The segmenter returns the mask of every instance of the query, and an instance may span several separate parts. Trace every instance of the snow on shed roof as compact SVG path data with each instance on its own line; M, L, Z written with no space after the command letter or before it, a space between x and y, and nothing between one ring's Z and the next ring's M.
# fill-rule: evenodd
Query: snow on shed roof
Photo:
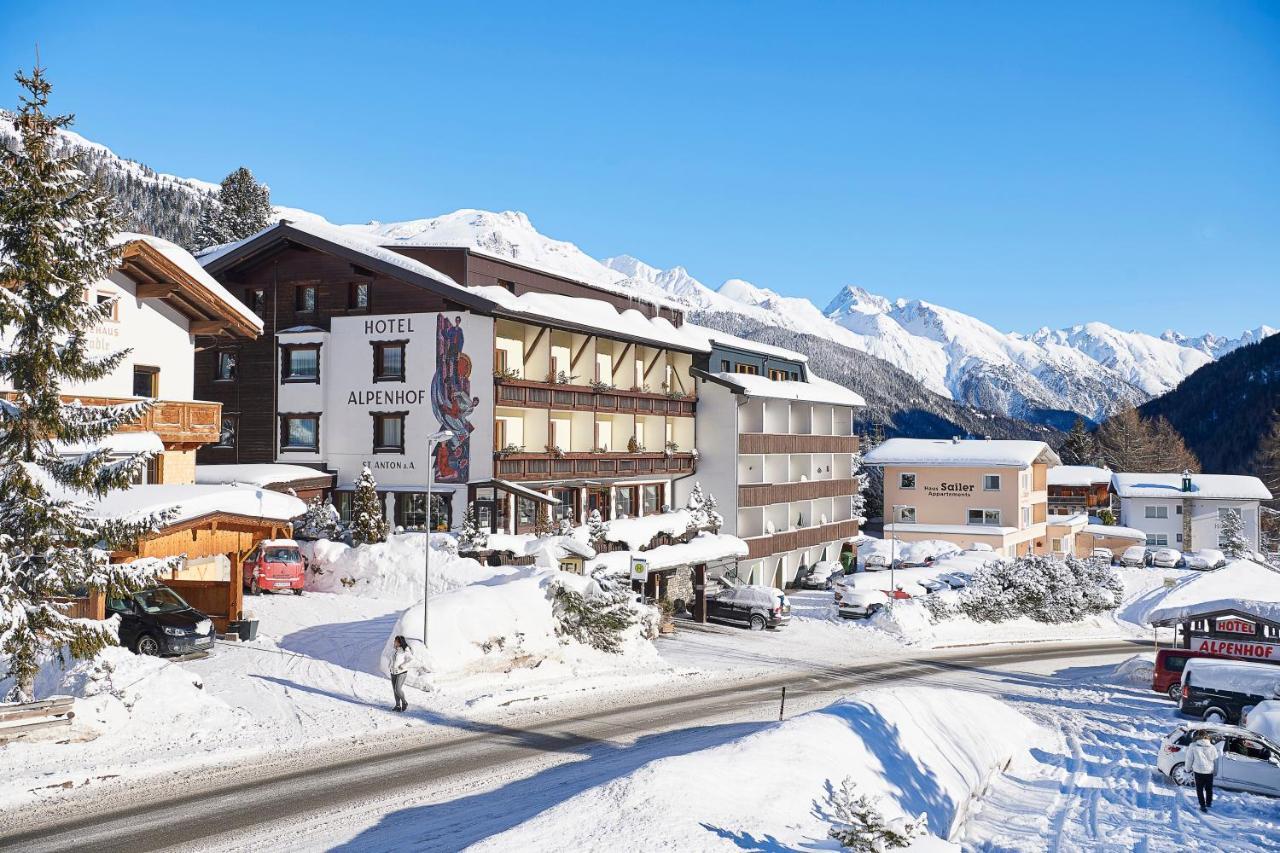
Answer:
M909 465L939 467L1025 467L1037 462L1054 466L1061 463L1057 455L1045 442L1028 440L948 439L891 438L885 441L864 456L864 463L872 465Z
M599 554L591 564L593 568L603 568L613 575L629 572L632 556L643 558L651 571L656 571L701 563L712 562L738 557L747 557L750 548L745 541L733 535L702 532L688 542L669 545L661 545L645 551L616 551Z
M1273 621L1280 621L1280 571L1250 560L1240 559L1231 562L1221 569L1193 575L1177 584L1156 600L1146 614L1146 621L1150 623L1177 621L1197 614L1228 610L1238 610Z
M173 510L176 514L166 523L175 524L215 513L224 513L277 521L288 521L306 512L306 505L298 498L265 489L231 485L178 484L141 485L113 492L92 504L90 512L93 516L131 522L168 510Z
M1107 484L1111 482L1112 473L1110 469L1104 467L1073 465L1059 465L1049 469L1046 482L1051 486L1065 486L1084 487L1100 484Z
M332 479L334 475L317 469L300 465L264 463L260 464L202 464L196 466L195 479L196 484L212 484L221 485L239 483L263 487L279 484L286 484L324 478Z
M1201 499L1245 500L1270 500L1273 496L1260 479L1254 476L1214 474L1191 474L1192 491L1186 494L1182 490L1182 475L1173 473L1116 473L1112 475L1112 487L1123 498L1176 498L1188 496Z
M161 453L164 449L163 442L157 433L148 431L114 433L96 440L76 442L53 442L54 451L60 455L82 454L104 449L114 454L129 455L144 453Z
M1129 539L1140 542L1146 542L1146 534L1142 531L1135 528L1114 525L1092 524L1087 524L1081 532L1100 537L1107 537Z
M706 374L722 383L733 386L738 392L750 397L793 400L824 404L852 406L856 407L865 406L865 399L852 390L811 374L809 381L774 380L764 376L724 372Z

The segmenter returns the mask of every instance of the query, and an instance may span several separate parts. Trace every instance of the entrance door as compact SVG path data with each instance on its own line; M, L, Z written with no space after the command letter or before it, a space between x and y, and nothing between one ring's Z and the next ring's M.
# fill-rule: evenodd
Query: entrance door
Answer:
M611 510L610 491L607 489L589 489L587 493L587 514L589 518L592 511L599 511L602 520L609 520L611 516Z

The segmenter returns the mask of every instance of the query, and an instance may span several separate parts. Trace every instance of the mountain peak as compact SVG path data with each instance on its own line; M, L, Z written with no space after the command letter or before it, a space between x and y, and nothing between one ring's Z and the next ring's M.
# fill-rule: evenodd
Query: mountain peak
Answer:
M860 313L886 313L893 309L893 303L885 297L875 294L859 286L847 285L840 289L824 309L824 313L831 317L836 318L852 311Z

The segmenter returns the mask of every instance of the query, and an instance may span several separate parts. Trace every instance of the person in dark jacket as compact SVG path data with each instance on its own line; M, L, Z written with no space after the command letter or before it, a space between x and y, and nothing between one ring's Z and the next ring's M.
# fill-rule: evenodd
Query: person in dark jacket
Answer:
M403 635L398 635L394 638L392 659L389 669L395 701L394 710L400 712L407 710L407 702L404 695L403 687L409 671L415 661L406 639Z

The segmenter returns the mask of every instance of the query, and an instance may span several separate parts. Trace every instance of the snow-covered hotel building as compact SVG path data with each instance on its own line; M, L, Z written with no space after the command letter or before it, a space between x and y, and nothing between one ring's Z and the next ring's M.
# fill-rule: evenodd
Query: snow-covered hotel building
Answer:
M1261 502L1271 500L1273 496L1261 480L1253 476L1187 473L1182 474L1117 473L1112 476L1112 489L1119 498L1121 524L1145 532L1148 546L1166 546L1185 551L1221 548L1220 533L1223 512L1235 509L1243 520L1245 536L1253 550L1260 550L1259 508Z
M837 559L843 543L859 535L860 519L852 511L852 496L859 490L851 460L860 443L854 431L856 409L865 403L855 392L813 375L801 354L713 332L711 351L693 372L698 381L698 418L699 480L717 499L726 524L723 531L743 538L751 550L737 568L741 580L783 587L795 581L805 568L819 561Z
M905 541L943 539L964 547L982 543L1007 556L1049 552L1072 553L1075 549L1074 537L1086 520L1078 515L1078 522L1050 524L1048 516L1048 470L1061 462L1056 454L1045 442L1022 440L890 438L866 455L863 463L884 467L885 537Z
M220 403L197 400L193 381L197 348L218 341L236 346L261 334L261 320L212 278L188 252L168 241L148 235L122 233L115 239L122 253L118 268L88 289L84 298L101 304L114 301L110 317L86 335L90 353L104 355L129 350L115 370L98 380L63 385L63 399L90 405L118 405L146 399L154 402L141 417L101 443L126 455L149 451L156 454L138 482L149 484L193 484L197 448L220 439Z
M698 437L699 382L693 370L710 365L713 332L685 323L681 309L536 269L469 248L387 240L387 245L322 224L281 222L251 237L203 256L204 267L259 314L266 330L262 338L205 350L194 369L199 395L223 403L223 441L200 452L203 464L292 463L336 474L335 504L346 513L353 484L365 464L377 479L389 519L398 526L419 527L427 522L428 466L434 464L431 523L439 529L457 525L468 503L475 502L482 525L495 532L528 533L544 511L581 522L595 509L606 519L656 514L684 497L700 467L699 449L736 465L735 448L725 435L714 450ZM828 407L820 431L849 430L848 417L836 423ZM453 434L432 453L427 437L443 429ZM788 413L771 431L786 432L792 427ZM796 415L797 427L809 432L811 420Z

